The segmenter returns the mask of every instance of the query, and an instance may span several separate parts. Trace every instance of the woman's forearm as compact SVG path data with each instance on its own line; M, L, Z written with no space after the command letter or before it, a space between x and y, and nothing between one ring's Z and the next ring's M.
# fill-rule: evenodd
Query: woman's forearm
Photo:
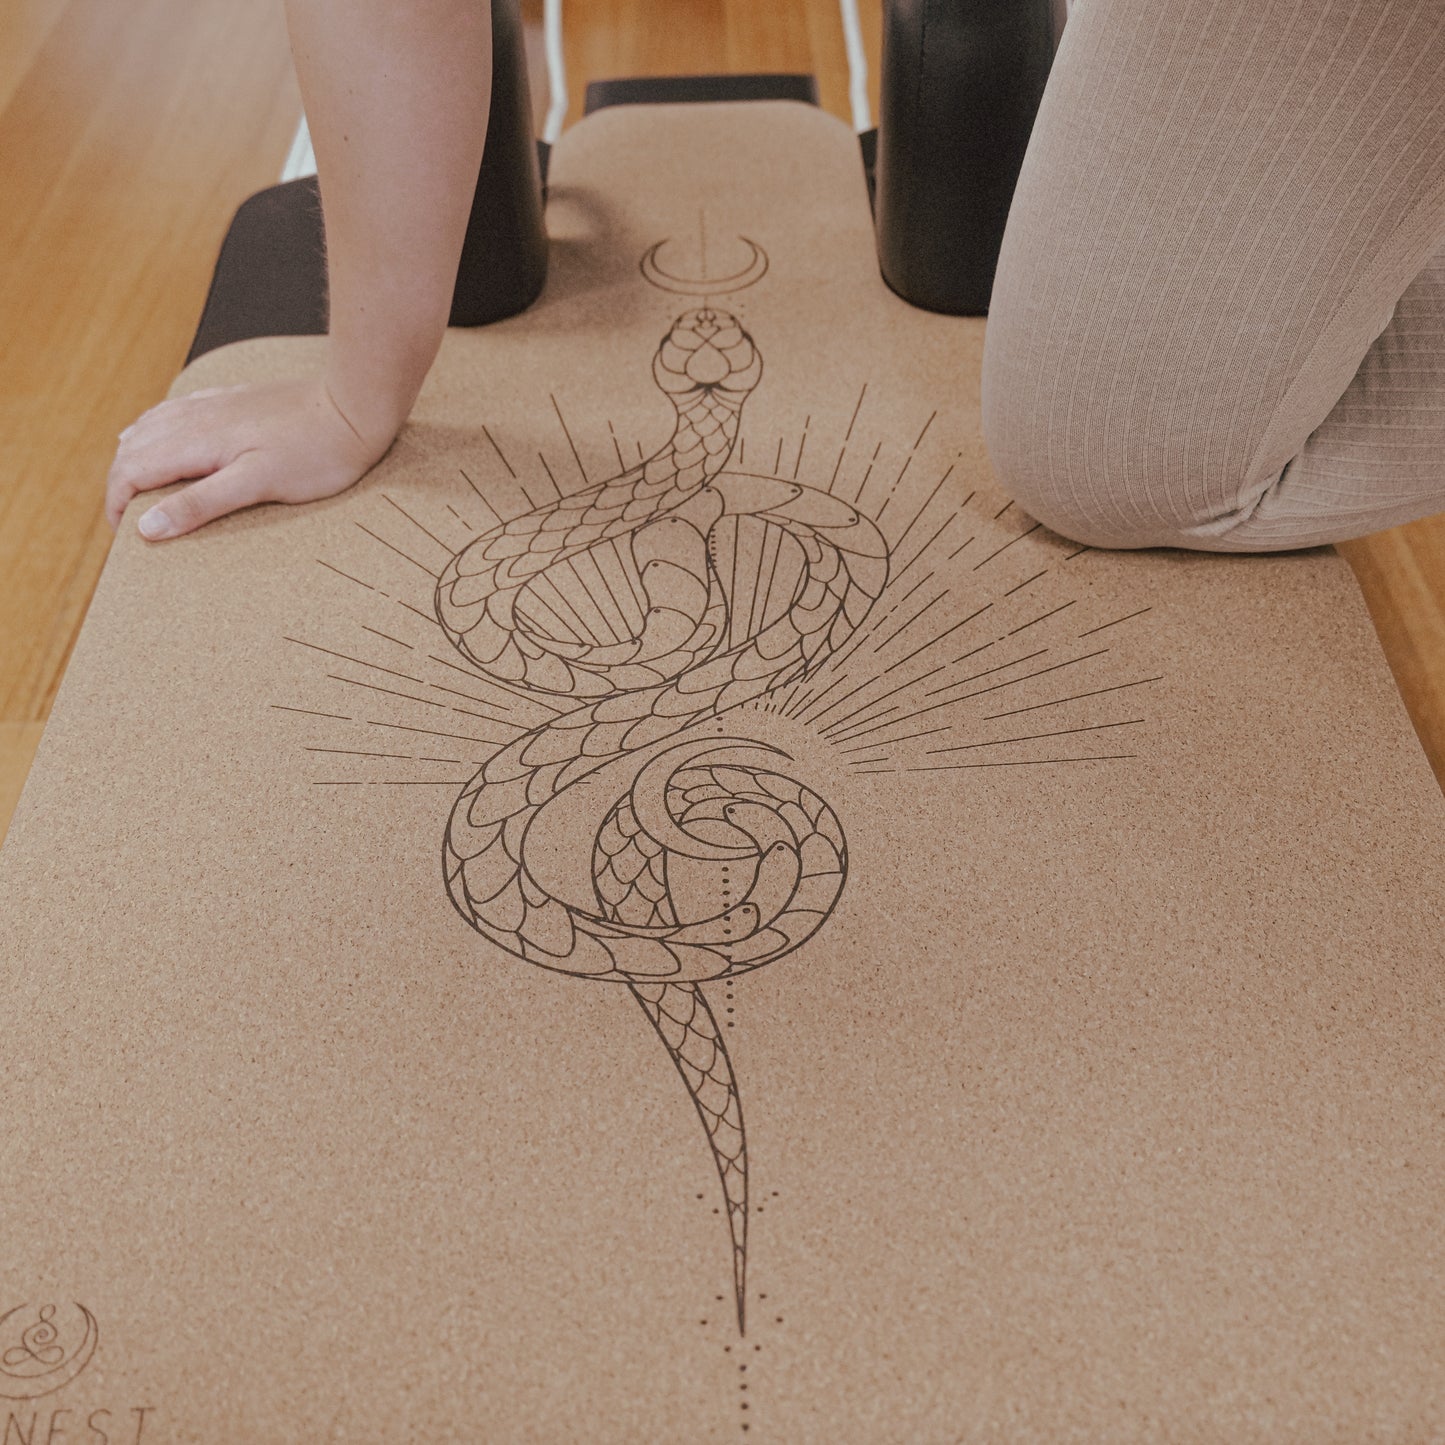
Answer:
M330 301L330 347L325 378L327 388L346 421L366 440L391 437L409 412L439 346L449 313L459 257L482 153L490 100L491 25L489 0L286 0L292 48L317 160L326 230Z

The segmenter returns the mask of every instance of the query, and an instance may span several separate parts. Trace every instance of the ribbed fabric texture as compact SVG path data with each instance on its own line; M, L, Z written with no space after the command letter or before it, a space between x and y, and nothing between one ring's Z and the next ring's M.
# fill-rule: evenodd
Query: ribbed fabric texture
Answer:
M983 432L996 469L1020 505L1056 531L1095 545L1265 552L1343 540L1445 509L1445 0L1080 0L1063 36L1011 210L987 322L983 384Z

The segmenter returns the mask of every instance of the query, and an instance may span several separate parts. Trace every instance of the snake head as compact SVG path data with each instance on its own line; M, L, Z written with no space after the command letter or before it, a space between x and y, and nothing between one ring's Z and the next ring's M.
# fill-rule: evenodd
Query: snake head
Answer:
M751 337L731 313L706 306L688 311L678 317L656 353L653 366L655 380L661 389L675 398L702 391L720 391L743 395L755 388L762 374L761 359Z

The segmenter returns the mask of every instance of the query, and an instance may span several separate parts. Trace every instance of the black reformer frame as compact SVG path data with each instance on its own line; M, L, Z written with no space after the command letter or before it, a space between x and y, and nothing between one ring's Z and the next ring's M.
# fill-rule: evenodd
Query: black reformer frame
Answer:
M862 176L874 205L880 269L887 284L912 305L957 314L985 314L1008 207L1063 22L1063 0L885 0L879 127L860 136ZM519 313L538 297L545 281L547 255L543 211L548 147L535 139L518 0L493 0L493 88L488 134L462 253L450 319L452 325L477 327ZM271 186L243 202L227 231L187 362L228 343L271 335L320 335L327 330L327 286L323 225L315 176ZM586 114L611 105L766 100L817 104L816 84L808 74L697 76L600 81L587 86Z

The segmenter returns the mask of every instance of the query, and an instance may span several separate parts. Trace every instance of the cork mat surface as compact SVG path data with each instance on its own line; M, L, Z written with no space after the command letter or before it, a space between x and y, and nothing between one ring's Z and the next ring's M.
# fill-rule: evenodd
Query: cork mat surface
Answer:
M836 120L784 103L604 111L570 132L552 158L553 273L542 302L516 321L449 337L411 425L359 489L308 509L260 509L156 548L122 528L0 861L0 966L6 1019L0 1114L0 1422L26 1439L639 1441L1424 1440L1445 1434L1442 888L1445 812L1344 563L1327 551L1272 558L1094 553L1050 534L1007 503L988 471L975 406L983 323L913 312L879 281L856 143ZM290 338L223 348L190 367L177 390L305 372L322 343Z

